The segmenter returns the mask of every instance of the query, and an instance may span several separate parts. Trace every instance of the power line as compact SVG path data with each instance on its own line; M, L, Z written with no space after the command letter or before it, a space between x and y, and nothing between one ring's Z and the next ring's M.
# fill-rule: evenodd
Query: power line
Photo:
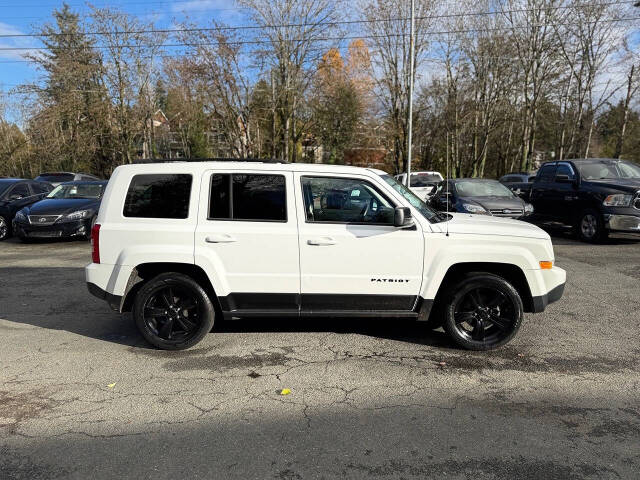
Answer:
M464 29L439 31L425 32L422 35L442 35L458 33L480 33L517 30L535 28L558 26L574 26L579 24L573 22L566 23L557 23L529 24L521 26L510 26L504 27ZM220 42L196 42L192 43L150 44L99 45L89 47L99 49L126 48L151 48L155 47L164 48L211 46L220 45ZM405 33L387 34L379 35L344 36L338 37L320 37L309 40L305 39L282 39L283 42L320 41L333 41L367 39L406 37ZM583 22L582 25L622 22L640 20L640 16L633 17ZM242 45L271 44L271 40L263 39L265 40L244 40L223 42L227 45ZM1 47L0 51L43 51L48 49L45 47Z
M119 3L108 2L98 5L91 3L92 6L101 7L109 7L113 6L118 7L123 7L133 5L141 6L154 5L175 5L186 4L190 6L199 3L205 4L207 1L189 0L154 0L147 2L135 1L131 2ZM248 10L248 7L209 8L207 6L206 11L237 11ZM60 4L41 4L37 5L29 5L30 8L55 8L60 7ZM1 4L0 8L24 8L25 4ZM89 6L89 2L85 3L67 3L71 7L84 7Z
M22 38L26 37L41 38L62 36L85 35L95 36L108 35L125 35L163 33L176 33L218 31L238 31L283 28L292 28L322 26L331 26L409 21L409 17L396 17L398 18L347 20L328 22L319 22L255 25L208 27L161 29L148 29L113 31L94 31L74 33L59 32L36 34L1 34L0 38ZM515 9L509 10L444 14L440 15L416 16L415 20L427 20L495 15L501 15L509 13L524 13L538 11L535 9ZM619 1L593 4L566 5L562 6L550 7L549 10L587 8L598 8L616 5L632 4L638 0L623 0Z

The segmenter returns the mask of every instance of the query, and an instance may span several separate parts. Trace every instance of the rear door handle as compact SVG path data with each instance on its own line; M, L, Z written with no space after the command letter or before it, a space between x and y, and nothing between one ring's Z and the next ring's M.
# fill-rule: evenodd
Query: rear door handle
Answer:
M206 237L205 240L208 243L229 243L236 242L236 238L228 234L215 234Z
M329 237L320 237L318 238L314 238L307 240L307 244L309 245L318 246L328 246L337 244L337 243L333 238Z

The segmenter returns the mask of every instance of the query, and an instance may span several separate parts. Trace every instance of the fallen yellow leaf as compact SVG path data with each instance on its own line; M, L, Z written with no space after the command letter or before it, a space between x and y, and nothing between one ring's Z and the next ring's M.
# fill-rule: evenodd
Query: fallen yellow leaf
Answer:
M111 383L113 384L108 384L107 387L110 388L114 388L116 384L117 383Z
M280 395L289 395L291 392L291 390L287 388L280 390Z

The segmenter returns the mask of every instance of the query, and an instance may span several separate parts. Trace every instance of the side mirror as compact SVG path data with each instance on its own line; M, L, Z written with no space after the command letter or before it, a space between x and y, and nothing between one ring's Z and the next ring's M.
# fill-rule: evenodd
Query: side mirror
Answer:
M555 180L558 183L574 183L574 179L573 179L568 175L562 174L558 174L560 175L556 175Z
M414 224L410 208L406 207L396 207L394 211L394 227L405 227L410 226Z

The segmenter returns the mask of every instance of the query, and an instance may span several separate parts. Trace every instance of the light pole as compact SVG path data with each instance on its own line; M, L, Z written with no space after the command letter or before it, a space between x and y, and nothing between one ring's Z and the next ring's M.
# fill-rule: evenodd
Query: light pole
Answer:
M407 146L407 167L405 183L408 189L410 185L411 164L412 154L412 112L414 77L413 73L414 69L415 43L414 37L415 33L415 0L411 0L410 40L410 68L409 72L408 111L408 123Z

